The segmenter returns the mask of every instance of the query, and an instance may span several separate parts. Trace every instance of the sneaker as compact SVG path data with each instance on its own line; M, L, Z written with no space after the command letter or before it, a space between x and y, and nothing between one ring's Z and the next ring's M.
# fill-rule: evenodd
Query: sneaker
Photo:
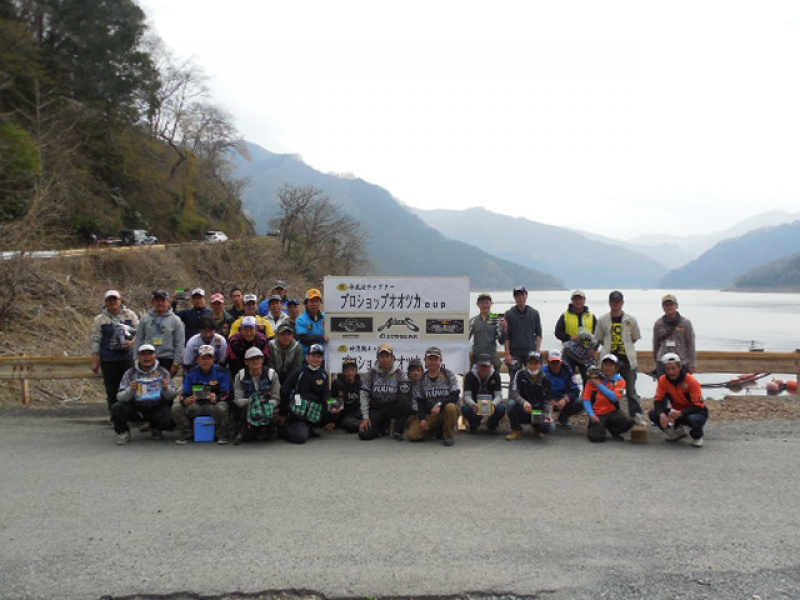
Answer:
M394 440L400 442L404 440L404 434L401 432L393 432L392 437Z
M129 443L131 439L129 430L118 434L117 433L116 440L116 445L125 445Z
M683 438L687 435L683 427L675 429L673 425L671 424L667 426L665 431L666 441L674 442L679 440Z
M163 440L164 438L163 434L161 430L157 428L151 428L150 433L151 433L151 437L155 440Z
M443 445L448 447L453 446L454 446L455 442L454 438L450 437L448 438L444 438L443 441Z
M701 438L693 439L692 444L692 446L697 447L703 447L704 443L702 436Z
M640 426L647 426L647 422L642 413L637 413L633 418L635 425Z
M219 437L216 443L219 445L226 445L230 442L229 441L227 438L223 437Z
M175 444L180 445L184 445L188 444L191 440L193 438L187 437L182 437L175 440Z
M243 441L241 433L237 433L235 437L234 436L233 444L236 445L240 445L242 442Z
M523 433L521 430L512 430L506 437L507 442L508 441L513 441L517 440L522 437Z

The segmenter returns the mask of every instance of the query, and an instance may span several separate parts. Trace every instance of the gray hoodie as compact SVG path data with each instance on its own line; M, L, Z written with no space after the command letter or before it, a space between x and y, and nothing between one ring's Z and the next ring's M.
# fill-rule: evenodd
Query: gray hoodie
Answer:
M168 371L159 365L158 361L156 360L153 368L147 371L140 368L138 359L131 368L126 371L121 381L119 390L117 394L117 400L123 402L129 402L136 399L137 392L145 393L154 389L160 389L161 400L171 402L177 395L177 390L172 384L170 376ZM170 383L165 388L162 383L165 379Z
M360 394L360 405L363 419L368 419L370 407L381 408L391 406L399 401L398 393L399 383L408 381L407 375L394 364L387 372L376 365L362 379L362 386Z
M155 347L157 359L172 359L179 363L182 359L185 345L185 330L183 322L170 308L165 314L159 316L153 308L142 318L137 329L134 355L138 356L139 347L144 344L151 344Z

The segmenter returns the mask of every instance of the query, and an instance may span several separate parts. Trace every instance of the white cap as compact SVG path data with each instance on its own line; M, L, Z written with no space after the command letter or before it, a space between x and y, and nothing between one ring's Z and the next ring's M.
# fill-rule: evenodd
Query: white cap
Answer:
M663 355L661 359L662 364L666 365L666 364L675 362L680 364L682 362L680 357L678 354L670 352Z
M191 296L199 295L205 297L205 291L201 288L196 288L191 292Z
M252 302L257 302L258 300L256 295L254 294L245 294L243 298L243 302L245 303Z
M248 360L252 358L259 357L264 358L263 352L259 348L255 347L250 347L246 352L244 356L244 360Z
M155 347L151 344L142 344L139 348L138 352L141 353L147 351L156 352Z
M604 355L601 360L601 363L607 361L607 360L612 362L615 364L619 363L618 362L618 357L613 354L608 354Z
M108 299L109 297L113 297L122 298L122 296L120 292L112 289L105 292L104 297L104 299Z
M209 345L201 345L198 350L198 356L203 356L208 355L215 356L215 350L213 346Z
M548 362L553 361L557 361L562 362L563 360L561 351L557 349L553 349L555 350L550 350L548 353Z
M245 316L244 318L243 316L241 327L243 328L248 326L257 327L257 321L255 317L253 316Z

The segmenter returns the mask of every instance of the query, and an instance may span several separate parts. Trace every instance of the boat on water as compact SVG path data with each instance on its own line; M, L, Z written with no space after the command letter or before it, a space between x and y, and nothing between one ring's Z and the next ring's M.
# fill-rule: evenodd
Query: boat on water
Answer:
M765 352L765 344L761 342L755 340L751 340L748 348L750 352Z

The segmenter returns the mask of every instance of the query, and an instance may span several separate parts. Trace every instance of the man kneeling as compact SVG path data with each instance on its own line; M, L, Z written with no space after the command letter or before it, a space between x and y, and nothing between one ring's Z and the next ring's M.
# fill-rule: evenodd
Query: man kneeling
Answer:
M458 402L460 395L460 389L456 376L450 371L442 366L442 353L438 347L431 347L426 350L425 361L427 368L414 390L414 407L416 414L409 419L407 433L408 441L419 441L442 435L444 446L454 446L454 434L459 414Z
M591 442L605 442L607 430L615 440L622 440L622 434L630 430L635 422L620 409L620 400L625 394L625 381L617 372L618 358L612 354L607 354L602 358L600 371L591 366L587 371L588 378L583 395L584 407L589 417L589 425L587 431L587 436Z
M244 358L246 366L236 375L234 383L234 400L235 408L233 422L237 424L234 444L239 445L242 441L261 440L272 440L276 431L275 423L280 403L280 383L276 372L265 364L265 356L259 348L251 347L246 351Z
M649 414L650 420L666 434L666 441L674 442L686 437L687 427L695 447L703 447L704 426L708 417L708 410L703 400L701 387L697 379L682 368L681 358L675 353L666 353L661 360L666 373L659 378L654 404L655 408Z

